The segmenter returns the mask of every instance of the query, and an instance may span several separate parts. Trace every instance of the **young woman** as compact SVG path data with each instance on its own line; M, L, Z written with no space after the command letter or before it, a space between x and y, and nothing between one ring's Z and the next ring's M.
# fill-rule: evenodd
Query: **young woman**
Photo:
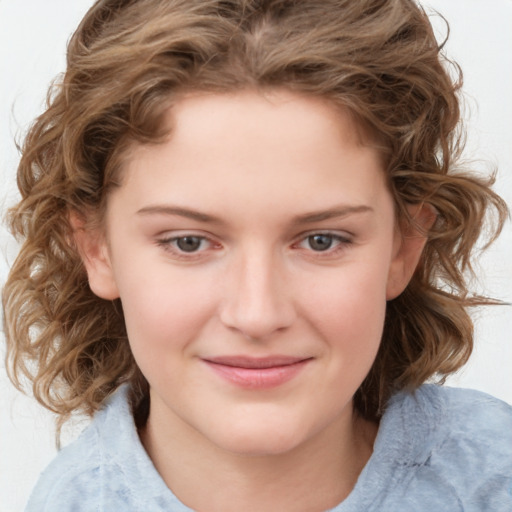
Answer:
M423 384L430 378L445 376L463 366L472 349L472 324L466 308L493 301L471 294L466 283L473 249L488 211L496 215L494 239L503 224L507 208L484 179L459 166L457 82L451 78L425 13L410 0L314 1L106 0L93 5L70 42L65 78L26 138L17 178L22 198L10 217L13 232L25 240L3 292L8 355L12 377L31 377L36 397L64 419L77 410L95 417L78 441L65 448L43 475L30 500L28 511L133 510L147 511L508 510L512 507L512 412L508 405L483 394Z

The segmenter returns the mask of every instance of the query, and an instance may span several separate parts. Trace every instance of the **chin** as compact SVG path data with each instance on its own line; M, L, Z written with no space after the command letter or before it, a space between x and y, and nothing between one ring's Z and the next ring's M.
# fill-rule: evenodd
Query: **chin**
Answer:
M307 432L295 425L286 425L281 422L270 422L260 419L259 421L253 420L231 424L227 427L221 427L210 435L210 440L220 448L229 452L243 456L258 457L283 455L302 445L309 437Z
M237 455L250 457L263 457L284 455L297 447L302 443L288 439L269 439L268 434L259 439L234 436L237 438L227 440L218 444L220 448Z

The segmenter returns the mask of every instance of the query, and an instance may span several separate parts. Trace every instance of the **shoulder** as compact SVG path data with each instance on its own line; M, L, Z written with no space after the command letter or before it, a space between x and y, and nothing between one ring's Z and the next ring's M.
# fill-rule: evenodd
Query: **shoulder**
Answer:
M455 453L461 454L470 450L475 457L469 459L465 458L466 462L482 462L492 456L495 465L500 461L512 467L512 406L494 397L480 391L431 385L421 386L415 395L410 395L406 401L417 416L429 416L433 424L430 425L439 450L446 451L452 448ZM479 454L483 459L477 460Z
M125 393L122 391L117 393L95 416L92 422L75 441L62 449L41 475L29 499L26 512L82 512L94 510L103 510L104 489L106 482L111 487L124 487L117 459L110 451L123 428L124 423L133 423L126 401ZM130 446L124 441L124 449L130 452Z
M495 439L512 440L512 406L488 394L474 390L447 387L431 386L439 395L443 396L450 421L450 428L459 433L463 433L472 437L487 439L488 435L492 434Z
M474 486L481 485L484 477L496 481L500 479L507 482L511 492L511 500L510 505L512 510L512 407L506 403L482 392L451 388L440 388L437 393L442 393L445 403L445 416L444 421L440 422L440 444L433 453L432 463L437 465L441 471L444 465L449 470L458 469L459 475L464 476L469 480L474 480Z
M96 429L91 425L80 435L78 439L60 451L56 457L41 475L32 493L25 512L56 512L90 510L96 510L95 501L98 495L89 491L96 487L100 477L101 467L101 456L97 448L98 442Z
M98 512L127 511L162 512L168 510L179 511L189 511L171 492L156 470L140 441L133 417L129 397L129 387L124 385L106 401L105 405L95 416L91 424L77 440L62 450L41 476L31 496L25 512Z
M442 495L444 502L452 500L454 510L475 511L488 510L499 511L512 510L512 406L482 392L431 385L424 385L414 393L401 393L392 400L389 410L390 422L398 426L406 446L399 451L399 462L408 467L408 491L425 501L432 500L432 494Z
M512 406L490 395L476 390L448 387L436 385L424 385L412 393L401 392L392 399L390 407L394 414L400 411L400 416L406 415L414 421L419 421L429 428L441 429L444 433L455 432L462 434L485 438L487 434L492 433L502 435L510 439L512 435Z

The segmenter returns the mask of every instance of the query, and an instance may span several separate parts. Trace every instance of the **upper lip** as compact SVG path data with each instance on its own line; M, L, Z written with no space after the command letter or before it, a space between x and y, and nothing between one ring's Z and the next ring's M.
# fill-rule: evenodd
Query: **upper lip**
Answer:
M233 355L231 356L220 356L204 358L204 361L220 365L251 369L262 369L292 365L312 358L309 357L300 357L281 355L262 357L252 357L241 355Z

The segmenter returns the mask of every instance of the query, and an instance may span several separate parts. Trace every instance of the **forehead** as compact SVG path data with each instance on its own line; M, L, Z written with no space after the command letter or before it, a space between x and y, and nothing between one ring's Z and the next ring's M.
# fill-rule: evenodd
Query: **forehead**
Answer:
M291 91L284 87L253 90L245 89L240 91L220 93L198 92L182 95L171 107L167 109L163 118L165 127L175 140L183 134L205 141L215 136L225 127L228 134L230 128L236 127L238 133L243 133L248 137L254 135L258 127L264 127L264 132L273 134L277 143L283 142L286 137L314 141L316 133L320 138L325 131L337 134L340 141L355 145L383 149L382 144L377 134L349 108L327 97ZM267 142L264 137L252 140L252 145Z
M297 208L311 209L320 208L325 201L335 203L369 200L386 186L379 151L361 137L361 129L348 110L335 106L327 100L295 94L287 91L274 91L263 94L250 91L234 94L197 94L184 97L167 110L166 121L169 132L167 139L161 143L135 146L126 157L122 182L134 190L134 202L140 203L141 199L163 202L177 198L185 202L198 201L205 206L217 207L220 201L246 210L249 204L288 206L291 200Z

